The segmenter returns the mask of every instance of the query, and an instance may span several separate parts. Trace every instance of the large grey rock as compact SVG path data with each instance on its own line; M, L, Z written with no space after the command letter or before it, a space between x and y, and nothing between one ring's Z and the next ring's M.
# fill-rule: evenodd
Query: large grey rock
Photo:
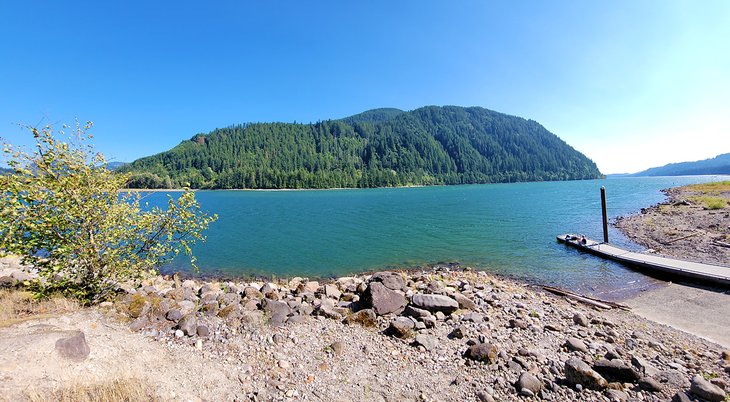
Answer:
M166 315L166 319L177 323L183 316L182 312L178 309L172 309L168 311Z
M363 301L366 306L372 308L377 315L383 315L391 313L399 314L403 311L407 303L405 296L401 293L387 288L382 282L371 282L368 286L364 294Z
M585 316L584 314L580 313L575 313L573 317L573 322L578 325L585 327L587 327L589 323L589 321Z
M572 358L565 362L564 370L567 382L573 386L579 384L586 388L597 390L602 390L606 388L608 384L606 380L598 373L596 371L592 370L590 366L582 360L577 358Z
M269 321L268 321L271 326L282 326L286 321L288 317L291 313L291 310L287 303L266 298L262 300L262 305L264 312L268 313L269 317Z
M692 402L692 399L684 392L679 391L673 396L671 401L674 402Z
M638 383L641 389L651 392L661 392L664 388L663 384L657 380L651 377L643 376Z
M183 331L184 334L188 336L194 336L197 332L197 321L194 315L189 314L184 316L178 321L178 325L179 329Z
M58 339L55 344L55 348L62 357L75 361L83 361L90 355L90 349L87 343L83 332L79 331L74 335L70 337Z
M474 301L473 301L459 292L455 292L452 296L457 302L459 306L460 309L476 310L477 306Z
M637 356L633 356L631 360L632 365L637 368L639 372L644 374L647 376L655 378L659 375L660 371L650 363L642 358Z
M632 383L636 382L641 378L638 372L626 362L617 359L613 360L600 359L593 364L593 369L600 374L608 381L613 382L613 381L625 383Z
M521 392L524 388L530 391L534 394L538 393L543 387L543 383L536 377L534 375L527 372L523 372L520 376L516 384L517 390Z
M394 290L402 290L404 287L404 281L401 275L393 272L384 271L382 272L378 272L372 275L370 279L371 282L379 282L389 289Z
M465 351L464 357L473 360L481 361L489 363L495 362L499 353L498 349L494 345L487 343L478 343L471 346Z
M606 389L605 394L605 395L609 400L611 402L626 402L629 398L627 393L620 390L612 389Z
M409 336L412 332L415 326L414 322L410 319L406 317L397 317L391 321L387 332L392 335L399 338L405 338Z
M402 315L417 318L415 319L420 319L431 316L433 315L427 310L422 309L415 307L411 305L407 305L402 313Z
M427 350L431 350L435 349L438 345L438 341L436 337L431 335L423 334L418 334L415 339L415 344L422 346Z
M328 284L324 286L325 290L325 294L326 296L334 299L338 301L341 296L341 292L335 284Z
M725 392L719 387L709 382L699 375L695 375L691 380L690 391L691 393L707 400L711 402L721 402L725 400Z
M433 312L441 311L445 314L449 314L455 311L460 307L457 301L450 297L442 295L428 294L417 294L412 297L411 302L415 307L427 310Z
M249 299L254 299L258 300L263 299L263 295L259 290L254 287L249 286L244 288L243 292L244 296L245 297Z
M573 337L569 337L566 339L565 346L571 351L580 351L585 353L589 352L584 342L581 340L577 338Z

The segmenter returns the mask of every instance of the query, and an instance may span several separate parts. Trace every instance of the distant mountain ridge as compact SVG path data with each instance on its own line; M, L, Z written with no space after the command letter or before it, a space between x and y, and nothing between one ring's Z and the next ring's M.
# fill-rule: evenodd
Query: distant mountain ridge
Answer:
M151 188L188 186L194 188L305 188L370 187L586 179L602 178L595 163L534 121L504 114L478 107L428 106L408 112L391 108L375 109L338 120L328 120L311 124L267 123L243 124L215 130L207 134L198 134L168 151L140 159L120 168L121 172L132 172L131 187Z
M730 174L730 153L725 153L712 158L698 161L690 162L673 163L658 167L651 168L631 175L634 176L672 176L695 175Z

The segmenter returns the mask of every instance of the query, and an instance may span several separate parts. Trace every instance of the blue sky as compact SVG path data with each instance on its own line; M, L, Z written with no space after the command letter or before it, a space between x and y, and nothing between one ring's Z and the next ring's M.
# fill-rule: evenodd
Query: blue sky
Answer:
M27 143L28 135L18 128L18 123L37 125L93 120L96 146L112 160L127 161L166 150L197 133L237 123L271 121L306 122L343 117L379 106L410 110L426 105L478 106L535 120L595 161L604 173L632 172L672 162L705 159L730 150L730 1L614 1L608 2L422 1L314 2L292 1L241 2L237 1L51 2L26 0L0 2L0 136L13 143Z

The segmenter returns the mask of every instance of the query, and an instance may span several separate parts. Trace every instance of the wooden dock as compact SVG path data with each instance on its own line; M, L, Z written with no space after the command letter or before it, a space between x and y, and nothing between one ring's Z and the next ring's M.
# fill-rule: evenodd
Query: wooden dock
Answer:
M724 286L730 286L730 267L693 262L628 251L607 243L602 243L587 238L585 245L574 235L565 234L557 236L558 241L577 248L577 249L631 266L657 273L667 274Z

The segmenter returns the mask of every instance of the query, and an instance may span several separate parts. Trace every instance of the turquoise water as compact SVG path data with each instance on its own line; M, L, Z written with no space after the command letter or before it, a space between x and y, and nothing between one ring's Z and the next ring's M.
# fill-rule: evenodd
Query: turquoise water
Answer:
M558 233L579 232L601 240L600 186L607 187L609 218L635 213L664 199L661 189L693 183L721 179L713 176L696 177L623 178L589 181L549 182L409 188L294 191L201 191L196 194L204 210L218 214L220 219L207 230L207 242L195 247L201 272L228 275L296 276L327 277L385 268L411 267L441 262L458 262L494 272L589 293L619 295L652 286L655 281L620 265L568 249L554 240ZM630 248L637 248L615 230L610 230L611 241ZM179 259L164 270L188 270L185 260ZM164 202L165 194L155 193L145 197L151 203Z

